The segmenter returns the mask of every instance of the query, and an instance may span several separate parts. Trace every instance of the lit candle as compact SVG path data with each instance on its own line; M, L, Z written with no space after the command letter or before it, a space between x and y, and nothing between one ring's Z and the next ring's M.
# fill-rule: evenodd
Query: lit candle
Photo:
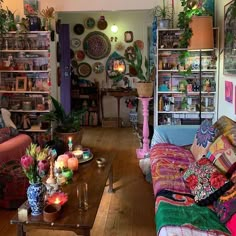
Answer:
M68 162L69 156L65 154L61 155L59 155L57 159L58 162L62 162L64 164L60 164L63 165L59 167L64 168L66 168L68 166Z
M47 202L50 204L58 204L62 205L66 203L68 200L68 195L66 193L62 192L57 192L48 197Z
M68 168L73 171L79 170L78 169L78 167L79 163L77 158L76 157L72 157L68 159Z
M60 200L57 196L54 202L56 204L60 204L61 201Z
M69 151L72 151L73 144L72 141L72 137L69 137L68 139L68 143Z

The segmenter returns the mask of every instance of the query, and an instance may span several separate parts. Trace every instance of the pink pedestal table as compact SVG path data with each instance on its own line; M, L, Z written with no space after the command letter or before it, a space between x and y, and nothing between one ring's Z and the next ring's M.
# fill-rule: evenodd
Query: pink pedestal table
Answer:
M148 137L149 137L149 127L148 123L149 111L149 101L153 99L150 97L146 98L142 97L138 99L140 99L141 100L143 108L143 143L142 148L136 149L137 158L144 158L145 154L148 154L150 149L149 146L150 141Z

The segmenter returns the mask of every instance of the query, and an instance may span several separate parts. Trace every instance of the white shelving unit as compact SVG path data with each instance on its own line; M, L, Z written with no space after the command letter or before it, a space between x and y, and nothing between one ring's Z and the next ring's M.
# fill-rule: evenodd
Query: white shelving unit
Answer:
M181 66L179 60L179 55L184 51L188 50L185 48L179 48L179 39L182 32L178 29L157 29L157 72L154 97L154 104L155 108L154 121L155 126L162 125L174 125L195 124L199 124L201 115L201 119L209 118L213 122L217 120L218 78L217 61L215 60L218 56L218 43L219 33L217 27L214 30L215 49L201 50L202 58L201 78L199 65L200 59L200 51L198 50L189 52L191 56L186 59L186 68ZM186 75L183 73L190 64L192 69L190 75ZM182 92L181 87L184 83L186 90ZM200 87L200 77L202 86Z
M3 35L0 39L0 107L3 107L7 109L11 112L11 116L19 131L22 132L26 132L32 135L36 141L40 133L44 134L47 128L42 128L42 124L40 119L42 115L50 111L51 108L49 100L49 95L51 94L50 45L50 31L33 31L24 33L14 32L10 32ZM24 129L21 124L22 116L26 113L31 123L31 128Z

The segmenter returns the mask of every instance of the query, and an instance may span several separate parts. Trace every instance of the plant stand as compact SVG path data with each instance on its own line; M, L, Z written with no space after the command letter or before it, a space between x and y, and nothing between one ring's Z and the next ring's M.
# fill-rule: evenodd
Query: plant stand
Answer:
M148 106L149 108L149 101L152 100L152 97L148 97L150 98L138 98L141 100L143 108L143 142L142 148L136 149L137 158L144 158L146 154L148 154L150 149L149 146L149 144L150 140L148 139L149 135L149 127L148 123L149 111Z

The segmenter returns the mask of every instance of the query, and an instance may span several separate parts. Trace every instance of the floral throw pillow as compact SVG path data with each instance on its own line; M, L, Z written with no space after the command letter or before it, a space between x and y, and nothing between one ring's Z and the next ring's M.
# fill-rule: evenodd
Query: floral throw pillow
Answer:
M194 141L190 149L196 161L200 159L203 156L207 154L209 147L214 141L216 137L217 133L218 130L213 126L211 125L210 121L206 120L204 120L197 131L195 136Z
M229 180L221 173L218 170L211 162L209 159L204 157L194 163L190 163L188 170L184 173L183 178L187 186L190 190L194 197L195 202L199 205L203 206L211 204L216 200L226 191L234 184Z
M234 148L231 144L229 140L223 135L220 135L210 147L208 152L206 155L206 156L222 173L227 175L230 176L236 169L236 157Z

